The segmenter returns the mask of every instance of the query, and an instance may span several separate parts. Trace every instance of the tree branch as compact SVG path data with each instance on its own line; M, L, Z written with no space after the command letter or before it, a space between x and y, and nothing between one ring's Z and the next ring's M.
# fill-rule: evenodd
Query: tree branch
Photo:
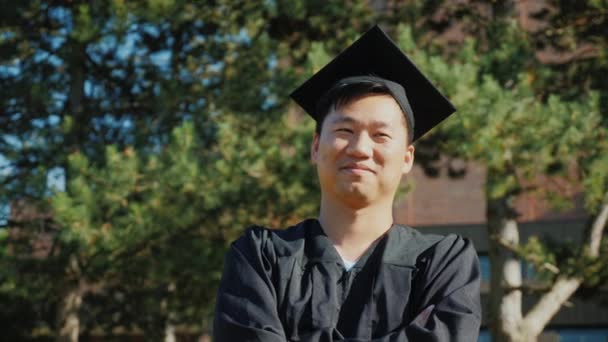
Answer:
M538 258L534 256L529 255L522 253L518 246L504 239L497 237L492 238L502 247L513 253L523 260L528 262L538 267L545 269L554 274L559 274L560 270L557 266L548 262L544 262L539 266L539 264L543 261Z
M537 293L542 292L542 293L546 292L551 289L549 282L531 281L526 281L520 286L510 286L505 287L505 291L522 291L528 293Z
M529 312L525 316L523 320L523 325L526 326L527 331L531 332L531 336L535 336L541 333L543 329L559 310L579 287L582 283L582 279L573 277L562 277L557 277L557 279L549 291L543 295Z
M608 202L603 204L599 214L598 214L593 223L591 231L589 235L589 252L590 256L595 258L599 257L600 246L604 230L607 224L608 220Z
M537 336L551 319L576 291L583 282L583 278L579 276L559 276L552 286L550 291L543 295L530 311L525 316L523 321L525 326ZM594 220L592 226L589 237L589 254L596 259L599 255L599 249L602 236L608 220L608 203L604 203L599 213Z

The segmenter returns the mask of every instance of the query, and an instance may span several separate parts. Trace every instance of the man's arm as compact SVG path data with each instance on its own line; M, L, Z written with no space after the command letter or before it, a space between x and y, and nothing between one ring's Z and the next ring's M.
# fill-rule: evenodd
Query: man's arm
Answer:
M401 328L386 335L370 340L376 342L403 341L452 341L473 342L478 340L479 329L481 321L480 286L480 275L478 257L470 241L451 234L436 245L433 253L426 257L426 271L422 273L416 282L417 305L420 309L413 321L407 323ZM363 342L355 339L347 339L342 341Z
M286 338L276 308L277 298L269 276L271 265L262 252L260 239L255 237L250 229L247 234L232 245L226 256L224 270L217 297L213 334L214 341L223 342L244 341L285 342Z

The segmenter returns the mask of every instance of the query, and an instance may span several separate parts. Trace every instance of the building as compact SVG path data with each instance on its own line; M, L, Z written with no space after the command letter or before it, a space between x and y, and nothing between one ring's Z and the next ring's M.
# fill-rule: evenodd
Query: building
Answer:
M456 233L471 239L479 254L482 276L482 299L484 311L480 341L490 341L487 325L488 320L487 309L489 293L490 265L488 257L488 235L485 224L485 194L484 190L485 168L479 165L470 165L462 178L450 178L445 171L436 177L426 176L421 167L417 165L405 180L410 190L399 202L395 209L395 217L397 222L413 226L425 232L443 234ZM544 187L559 187L559 191L567 191L575 205L570 209L562 212L551 209L550 205L537 196L532 195L520 196L516 202L519 218L520 241L524 242L531 236L536 235L543 239L551 239L562 241L581 242L584 237L584 227L588 218L582 206L582 196L577 193L577 189L558 179L539 179ZM568 341L572 342L595 341L608 341L608 291L601 291L589 298L574 296L568 306L563 307L553 319L541 337L539 341ZM525 295L523 302L524 315L535 301L535 296ZM533 277L532 268L524 265L522 271L525 282Z

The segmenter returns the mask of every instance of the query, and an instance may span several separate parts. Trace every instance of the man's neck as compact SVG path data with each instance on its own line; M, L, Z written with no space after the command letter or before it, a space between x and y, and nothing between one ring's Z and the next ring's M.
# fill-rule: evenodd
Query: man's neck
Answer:
M368 248L371 244L385 233L393 225L392 204L390 203L354 209L340 202L322 199L319 221L324 231L333 243L342 258L353 261L358 259Z

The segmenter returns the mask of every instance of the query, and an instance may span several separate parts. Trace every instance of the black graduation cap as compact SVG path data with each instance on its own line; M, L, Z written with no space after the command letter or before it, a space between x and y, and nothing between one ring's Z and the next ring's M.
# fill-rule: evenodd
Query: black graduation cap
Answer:
M455 107L435 87L397 46L380 27L376 25L294 91L291 96L304 110L316 120L317 116L317 103L324 94L340 81L355 76L368 76L379 77L389 81L389 89L409 117L412 113L415 119L413 141L415 141L443 120L456 111ZM395 86L402 86L406 96L405 101L395 94ZM411 107L410 114L407 107Z

